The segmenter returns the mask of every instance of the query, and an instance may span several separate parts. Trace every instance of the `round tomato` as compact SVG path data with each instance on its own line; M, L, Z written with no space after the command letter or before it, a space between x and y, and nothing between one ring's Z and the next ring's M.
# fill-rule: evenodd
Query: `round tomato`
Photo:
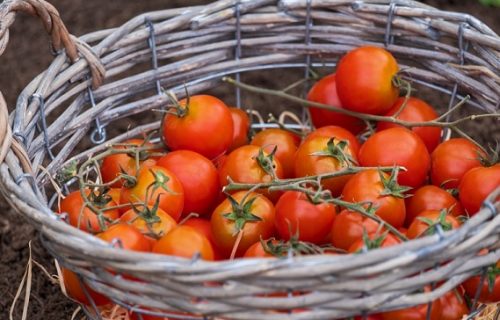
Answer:
M457 288L447 293L439 299L441 303L442 310L441 315L441 320L459 320L463 319L463 316L469 314L469 309L463 295L463 289Z
M147 238L135 227L125 223L119 223L111 226L104 232L98 234L97 236L103 240L111 243L116 240L116 246L123 249L128 250L148 252L151 251L151 245Z
M436 233L436 227L439 223L441 226L443 231L447 231L452 229L456 229L462 224L454 216L446 214L445 210L440 211L434 210L428 210L420 213L413 221L410 225L407 232L407 236L409 239L413 239L428 235L432 235Z
M421 99L409 97L403 109L396 118L402 120L413 122L424 122L431 121L437 118L438 115L434 108ZM440 142L442 129L439 127L424 126L422 127L413 127L411 130L419 136L426 146L429 153L431 153L437 146ZM404 97L400 97L385 116L393 116L401 107L407 98ZM377 131L399 126L398 124L387 122L379 122L377 125Z
M177 256L186 258L190 258L199 253L202 259L211 261L214 260L214 252L209 240L201 233L189 226L182 225L175 228L158 240L152 251L155 253Z
M61 201L59 211L61 213L65 212L68 214L69 222L71 225L87 232L94 233L99 232L113 221L119 218L119 213L118 209L111 209L102 211L102 224L97 214L84 204L84 200L79 190L70 193ZM84 191L91 204L99 209L104 209L114 207L117 205L107 194L100 194L96 192L91 192L88 188Z
M373 249L389 247L400 243L401 242L398 238L391 234L386 232L384 233L375 233L367 234L366 239L362 238L355 241L349 248L347 253L355 253L362 252L365 247L368 251Z
M294 171L294 156L300 142L300 138L291 132L281 129L272 128L258 132L252 139L251 144L260 147L270 155L276 147L275 157L282 166L284 178L289 178L293 177Z
M304 177L332 173L343 170L357 162L357 158L355 153L351 148L349 143L345 140L338 140L334 138L318 136L318 137L307 138L299 148L295 156L295 177ZM327 189L331 191L332 195L336 197L341 193L342 189L351 176L350 174L341 176L322 179L322 185Z
M400 171L398 175L398 183L401 185L416 188L422 185L426 180L430 166L430 157L425 145L417 135L408 129L401 127L395 127L375 133L362 145L359 154L359 161L362 166L401 166L406 168L406 171Z
M220 251L217 247L215 241L212 231L211 226L211 224L209 220L207 220L199 218L191 218L189 219L183 223L183 225L192 227L193 228L197 231L205 236L210 242L214 251L214 260L222 260L222 254L218 251Z
M304 193L295 191L286 191L280 198L277 203L275 208L276 212L276 218L275 223L276 229L281 239L288 241L291 237L298 236L298 240L317 244L321 244L330 231L335 218L336 210L335 205L328 203L321 203L315 204L310 201Z
M243 257L248 258L270 258L274 257L273 255L265 250L262 244L262 241L258 241L248 248L243 256ZM272 241L277 243L276 239L275 241Z
M468 296L474 298L479 288L481 290L478 298L478 302L483 303L495 303L500 302L500 262L498 262L494 265L489 267L481 285L481 277L480 275L472 277L467 280L462 284Z
M386 113L392 107L399 95L399 90L393 83L394 78L399 69L398 65L394 57L389 52L382 48L368 46L364 46L355 49L347 53L338 63L336 77L336 84L337 92L343 107L353 111L364 113L381 115Z
M210 159L217 157L229 149L233 141L233 122L230 110L222 101L212 96L206 95L196 95L180 101L177 114L167 114L164 119L163 126L163 135L166 145L172 150L179 150L184 149L194 151L199 153Z
M365 217L359 213L346 210L344 210L338 214L333 222L331 233L331 241L334 247L339 248L347 251L353 243L362 238L364 231L368 234L375 233L380 227L379 223L367 217Z
M149 238L157 239L162 236L166 234L178 225L173 218L160 208L155 209L153 208L143 208L142 212L138 213L132 209L128 210L125 214L121 216L120 220L131 225L135 227L145 235Z
M381 314L383 320L427 320L428 304L423 304L417 306L404 309L385 312ZM430 320L442 320L441 316L442 310L441 302L438 298L437 300L433 301L430 314Z
M213 207L220 191L220 186L218 173L214 164L209 160L203 156L195 152L187 150L172 151L157 161L157 165L165 168L174 174L178 179L182 185L184 192L184 205L183 214L186 215L193 212L201 214L208 214Z
M440 144L433 152L431 155L431 178L432 184L446 188L457 188L463 175L468 171L473 168L481 166L480 158L485 156L484 152L474 144L468 140L463 138L454 138Z
M463 215L463 209L460 203L448 192L434 185L426 185L416 190L412 196L406 199L406 225L410 225L418 214L427 210L438 210L445 209L450 210L450 214L456 217Z
M128 188L124 186L121 191L120 202L122 204L142 202L150 206L154 206L155 202L159 201L159 207L171 216L174 220L178 221L182 213L184 202L184 191L181 183L175 175L170 171L162 167L156 166L151 167L141 168L138 174L135 186ZM119 210L125 212L131 208L127 206Z
M482 203L487 197L491 193L500 186L500 164L489 167L480 167L469 170L461 179L458 189L460 202L469 215L470 217L479 211Z
M85 290L96 306L102 306L111 303L109 299L101 294L96 292L89 287L85 284L82 284L76 274L68 269L62 268L61 271L62 275L62 279L67 295L72 299L82 304L87 305L91 304L85 293Z
M153 166L156 162L157 157L152 156L152 153L160 151L158 150L147 150L139 152L137 158L134 152L127 153L127 152L110 155L104 158L100 169L102 178L104 183L108 183L114 180L123 173L131 176L135 176L137 172L137 168L141 166ZM124 142L124 144L128 144L135 147L152 147L153 143L146 142L142 139L131 139ZM120 179L115 181L110 187L118 188L122 187L124 179ZM121 146L113 146L113 149L126 149L131 147L119 145ZM140 161L137 163L137 159Z
M247 113L243 110L239 108L229 108L232 117L233 123L233 138L232 143L228 150L231 151L236 149L244 145L248 144L248 137L250 125L250 119Z
M241 191L236 193L230 198L221 203L214 211L211 218L211 223L212 231L217 246L226 256L230 255L238 237L242 237L236 250L236 256L242 256L249 247L260 240L261 238L266 239L272 237L274 233L275 211L272 202L262 195L254 192Z
M312 139L316 137L325 137L334 138L338 140L343 140L348 142L351 152L357 157L359 153L360 144L356 137L352 133L345 129L341 127L331 125L333 126L326 126L313 131L305 138L305 140Z
M361 119L325 109L313 107L309 107L312 121L315 127L318 128L331 125L343 127L355 135L361 132L367 125ZM338 97L335 78L335 74L330 74L321 79L313 85L308 94L307 99L311 101L328 105L340 108L343 108Z
M346 201L355 203L362 202L370 202L375 210L375 214L388 223L397 228L401 227L405 220L405 216L406 212L405 207L404 196L399 192L400 187L386 174L373 169L360 172L352 176L345 186L342 192L342 199Z

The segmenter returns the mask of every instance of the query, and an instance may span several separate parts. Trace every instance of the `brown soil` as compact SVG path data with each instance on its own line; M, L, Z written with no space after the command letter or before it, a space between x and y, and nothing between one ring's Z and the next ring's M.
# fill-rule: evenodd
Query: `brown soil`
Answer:
M9 207L4 199L0 198L0 319L8 319L9 309L24 272L29 253L28 242L32 240L32 250L33 258L47 268L51 273L55 273L54 262L41 245L35 229ZM0 66L0 87L4 92L9 105L13 107L17 95L26 84L49 64L52 58L47 48L48 38L42 35L41 24L32 17L20 16L12 30L8 49L1 58L3 62ZM100 29L118 26L139 13L171 7L210 3L210 1L196 0L167 1L161 0L136 1L132 0L75 0L71 1L53 0L52 2L59 10L70 31L77 35ZM77 306L62 295L57 285L52 284L40 270L34 266L30 306L27 319L33 320L44 319L54 320L69 319ZM470 13L482 19L498 32L500 28L498 16L500 10L480 6L476 0L460 1L428 0L427 2L443 9ZM488 140L488 131L491 139L491 127L474 134L481 140ZM20 319L22 308L18 306L14 313L14 319ZM19 303L24 303L20 298Z

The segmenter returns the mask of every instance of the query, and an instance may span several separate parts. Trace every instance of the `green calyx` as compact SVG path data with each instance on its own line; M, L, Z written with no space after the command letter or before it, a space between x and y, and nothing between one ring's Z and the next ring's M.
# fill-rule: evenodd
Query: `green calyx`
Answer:
M406 192L412 189L411 187L402 186L397 183L397 178L399 171L399 167L394 167L390 175L387 179L382 171L379 171L380 179L382 183L384 188L380 194L383 196L388 195L393 196L399 198L403 198L407 197Z
M368 251L379 248L381 247L384 241L389 233L389 231L385 231L385 232L379 235L376 235L372 240L368 235L365 228L363 231L362 239L364 246ZM356 253L360 253L364 250L360 250Z
M275 177L275 165L274 158L277 151L277 146L275 146L270 154L266 155L261 147L259 150L257 157L255 158L257 162L264 171L272 177Z
M105 187L101 188L97 188L91 191L88 197L89 200L96 206L100 208L102 208L106 206L112 199L111 197L108 193L109 189L108 187Z
M298 232L287 241L281 240L278 241L274 238L266 240L261 239L261 244L265 252L272 255L276 257L286 257L290 252L294 256L308 255L317 254L322 254L329 250L327 248L323 248L312 243L301 241L299 239Z
M427 236L432 235L434 235L437 231L438 225L441 226L441 227L443 231L447 231L452 230L453 226L450 222L446 220L446 215L447 217L448 212L446 209L442 209L440 212L438 219L434 220L424 217L417 217L418 220L428 225L428 227L424 233L422 234Z
M488 284L488 288L489 292L492 292L494 288L496 280L496 277L500 275L500 269L496 264L492 264L494 265L489 266L486 273L486 277Z
M325 156L334 158L343 166L350 167L358 164L355 160L347 151L349 144L347 140L341 140L337 143L335 143L335 137L328 140L326 148L322 151L311 153L311 155L316 156Z
M254 197L246 201L245 202L246 197L242 199L242 204L238 203L231 195L227 195L227 198L230 202L232 207L232 211L228 213L223 214L223 218L224 217L229 220L234 221L235 225L235 232L232 234L234 235L238 234L245 226L246 222L255 222L262 221L262 218L255 215L251 212L252 206L255 201L258 197Z
M63 184L67 182L77 175L78 171L78 163L76 160L72 161L64 167L57 171L55 178L55 179L59 184Z

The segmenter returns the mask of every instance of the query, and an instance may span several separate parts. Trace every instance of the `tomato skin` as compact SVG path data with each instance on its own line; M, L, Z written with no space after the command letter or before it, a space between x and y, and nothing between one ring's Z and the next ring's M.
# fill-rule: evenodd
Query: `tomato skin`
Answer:
M245 258L272 258L275 257L271 254L265 251L260 240L249 247L246 251L243 256Z
M236 256L242 256L249 247L261 239L268 239L274 235L275 209L271 201L261 194L251 192L247 198L247 201L253 198L256 198L249 211L254 215L260 217L261 221L250 221L246 222L243 228L243 235L236 252ZM233 220L227 219L224 215L232 211L232 207L230 201L226 199L214 211L211 218L211 226L215 241L218 247L226 258L229 256L236 241L238 231ZM234 194L233 197L239 204L248 191L241 191Z
M334 247L339 248L347 251L353 243L362 238L363 230L365 230L367 234L375 233L379 227L379 223L369 218L363 216L359 213L347 210L343 210L336 217L332 224L331 241Z
M83 208L84 204L84 200L79 190L69 193L61 202L59 210L60 213L65 212L68 214L69 222L71 225L83 231L91 233L96 233L101 231L101 227L97 215L88 207ZM104 211L103 212L104 217L111 220L115 220L119 218L119 213L118 209L112 209ZM93 204L99 208L108 208L118 205L112 200L103 206L97 204ZM85 193L89 198L90 190L86 189ZM105 222L106 227L110 222Z
M413 221L410 225L407 232L407 238L412 239L425 236L424 232L428 229L429 225L422 221L417 218L426 218L436 222L439 221L440 211L436 210L428 210L420 213ZM461 223L458 219L451 215L446 215L445 221L451 224L452 229L456 229L460 227Z
M457 188L461 179L467 171L473 168L481 166L481 162L479 160L479 156L484 156L484 153L476 145L464 138L453 138L442 143L435 149L431 155L431 178L432 184L446 188Z
M275 208L276 212L276 218L275 223L276 229L281 239L288 241L293 236L298 234L299 241L311 242L317 244L321 244L330 231L335 218L335 206L329 203L313 204L304 193L296 191L286 191L280 198L277 203Z
M360 119L350 116L320 108L310 107L309 109L312 121L315 127L318 128L331 125L343 127L355 135L361 132L366 126L364 122ZM343 107L338 96L335 78L335 74L330 74L321 79L313 85L308 94L307 100L341 108Z
M398 175L398 184L415 188L422 185L426 180L430 166L430 157L425 145L417 135L408 129L401 127L396 127L374 133L362 146L359 153L359 161L362 166L392 166L397 165L405 167L408 171L400 171Z
M376 209L375 214L377 215L382 219L396 228L402 227L405 220L406 211L404 199L389 195L381 195L384 189L380 174L377 170L372 169L362 171L352 176L352 177L346 184L342 192L342 199L353 203L360 202L371 202ZM388 178L388 174L382 173L384 177Z
M96 306L102 306L107 304L111 302L108 298L101 294L96 292L86 285L81 283L78 278L76 274L68 269L61 268L62 278L67 295L74 300L82 304L87 305L91 305L85 293L86 290L94 302ZM83 288L85 285L85 290Z
M381 248L389 247L400 243L400 240L393 235L391 234L387 234L381 244L380 247ZM363 240L364 239L358 239L349 247L348 252L349 253L354 253L362 251L365 244ZM370 240L374 240L382 234L372 233L367 235Z
M500 302L500 276L496 276L493 287L491 292L489 289L487 277L485 277L482 286L478 299L478 302L483 303L493 303ZM462 285L466 292L469 297L475 297L478 288L481 283L481 275L476 276L472 277L465 281ZM500 262L497 262L496 267L500 267Z
M136 213L133 209L128 210L125 214L121 216L120 220L125 223L127 223L135 227L149 239L154 239L148 236L148 235L152 233L157 237L161 236L166 234L177 226L176 221L162 209L158 208L156 212L156 216L160 219L160 221L153 223L148 226L148 222L143 218ZM156 242L155 239L152 243Z
M228 109L230 110L233 122L233 138L232 143L228 150L229 152L238 148L244 145L248 144L248 135L251 123L248 114L243 110L239 108L232 107Z
M121 246L122 249L129 250L147 252L151 251L151 244L143 234L135 227L125 223L118 223L111 226L105 231L96 235L101 239L111 243L114 239L120 240Z
M308 135L304 140L304 142L310 139L317 137L324 137L335 138L335 139L348 141L350 149L353 155L357 158L360 148L360 144L358 140L352 133L345 129L339 126L335 126L326 126L315 130Z
M165 168L173 173L178 179L182 185L184 192L184 203L183 216L193 212L203 215L209 213L215 203L214 203L220 191L220 186L218 173L216 168L210 160L200 154L187 150L177 150L169 153L157 161L157 165Z
M461 204L448 192L434 185L428 185L418 188L413 195L406 199L406 221L405 225L410 225L417 215L426 210L437 210L446 209L451 210L450 214L455 217L462 216L464 212Z
M207 95L196 95L189 98L189 104L187 114L183 117L171 114L166 114L163 125L163 135L166 145L172 150L180 150L184 149L197 152L210 159L212 159L225 152L231 145L233 141L233 122L230 110L223 102L215 97ZM182 99L179 103L181 107L185 110L187 99Z
M420 99L412 97L409 97L405 107L397 117L397 119L413 122L424 122L431 121L438 118L438 114L433 107L432 107L424 101ZM424 127L413 127L411 130L419 136L426 146L429 153L430 153L436 148L440 141L442 129L439 127L431 127L428 126ZM392 116L399 110L405 101L405 97L399 97L394 105L385 116ZM394 127L398 127L398 124L387 122L379 122L377 125L377 131L379 131Z
M383 320L426 320L427 316L428 304L424 304L404 309L385 312L380 314ZM441 316L442 308L440 299L436 299L432 304L430 316L430 320L442 320Z
M111 198L115 203L115 204L119 205L120 204L120 200L121 188L110 188L107 193L107 195L111 197Z
M332 139L328 137L317 136L319 137L307 138L297 151L295 158L295 177L302 177L311 176L340 171L348 167L345 162L340 162L337 158L326 155L312 155L313 153L327 151L328 142ZM321 180L322 184L326 189L330 190L333 196L338 196L342 191L342 189L352 175L345 175ZM348 145L344 152L352 157L356 161L357 159L349 144ZM340 142L334 139L334 144L336 145Z
M479 167L469 170L461 179L458 189L460 202L469 215L471 216L477 213L480 209L482 203L490 193L500 186L500 164L489 167Z
M219 260L223 260L222 254L215 244L215 240L212 232L211 225L210 221L200 218L190 218L182 224L185 226L190 226L198 232L205 236L210 242L214 251L214 260L218 261Z
M391 108L398 97L399 92L398 88L393 85L392 81L399 69L398 65L394 57L387 51L381 48L370 46L362 46L351 51L342 57L337 66L336 81L337 92L343 107L350 110L370 114L384 114Z
M209 240L201 233L189 226L182 225L175 228L158 240L152 251L155 253L177 256L187 258L192 258L195 254L199 253L202 259L210 261L214 261L214 252Z
M450 291L440 298L441 306L442 310L441 315L441 320L461 320L464 315L469 315L469 309L466 302L462 292L463 292L463 288L457 288L457 289Z
M263 148L269 155L275 147L277 148L275 156L281 165L283 170L283 174L285 178L292 178L294 174L294 156L300 143L300 138L291 132L281 129L271 128L259 132L252 138L251 144Z
M120 204L134 203L140 201L146 202L148 206L153 206L158 197L160 197L159 203L159 207L171 216L176 221L178 221L182 212L184 204L184 191L181 183L177 177L170 171L160 166L154 166L149 168L141 168L137 177L137 182L135 186L131 188L123 187L121 192L120 199ZM160 175L168 180L164 183L170 192L159 186L155 192L151 192L153 187L149 193L148 199L146 199L146 194L148 187L155 182L155 175ZM121 212L125 212L131 208L128 206L120 209Z

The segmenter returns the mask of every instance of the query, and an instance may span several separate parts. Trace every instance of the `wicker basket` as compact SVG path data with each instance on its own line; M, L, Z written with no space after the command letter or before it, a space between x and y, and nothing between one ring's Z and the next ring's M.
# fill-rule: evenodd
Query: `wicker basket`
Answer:
M499 99L500 39L494 32L470 15L441 11L412 0L370 0L358 1L336 0L222 0L206 6L151 12L136 17L118 28L99 31L76 38L68 33L55 9L44 0L11 0L0 4L0 53L8 42L8 29L19 10L39 16L50 35L57 54L49 68L34 79L20 94L15 111L9 118L4 100L0 97L0 188L11 205L39 229L45 246L64 265L79 273L90 286L129 308L140 306L148 312L157 311L172 319L333 319L431 302L500 258L500 250L496 250L500 235L499 203L485 202L482 210L457 230L357 255L289 257L285 259L250 259L219 262L208 262L120 250L72 227L52 212L55 196L46 171L53 175L61 168L75 160L80 161L109 145L157 128L160 122L141 124L121 134L111 134L105 130L126 117L138 117L166 104L169 99L159 90L161 86L183 97L185 83L190 93L200 92L220 84L222 76L267 69L325 67L331 70L338 58L351 48L364 44L385 45L407 69L403 76L438 93L450 95L450 106L468 93L472 97L467 103L474 112L498 112ZM299 296L263 296L276 291L309 293ZM415 290L440 281L442 285L429 292L420 293ZM95 145L76 155L74 149L88 144L88 136ZM271 310L289 310L305 308L300 313L278 313ZM127 274L144 281L126 280L118 274ZM481 248L490 248L489 254L475 257ZM71 181L62 188L75 188L75 181ZM191 316L178 316L181 311L190 312ZM255 123L254 128L266 125Z

